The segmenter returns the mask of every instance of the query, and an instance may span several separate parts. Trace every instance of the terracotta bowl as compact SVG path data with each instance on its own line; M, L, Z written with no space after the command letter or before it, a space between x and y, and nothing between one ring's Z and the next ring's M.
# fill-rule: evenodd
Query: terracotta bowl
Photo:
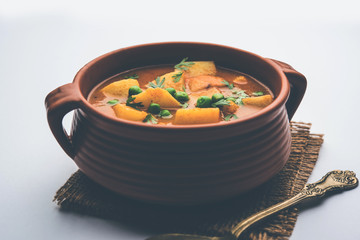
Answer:
M200 204L220 200L234 196L256 187L268 180L282 169L290 154L291 139L289 121L300 103L306 88L306 78L285 63L265 58L249 52L234 48L215 44L186 42L171 42L140 45L121 49L103 55L86 64L76 75L73 82L62 86L49 93L45 101L49 125L53 134L63 149L89 178L109 189L122 195L139 200L164 204L183 205ZM173 126L151 125L119 119L105 115L97 110L86 100L89 93L99 82L126 70L149 65L175 63L185 57L194 60L213 60L219 66L236 70L251 75L265 84L272 90L275 96L274 102L256 114L235 121L212 124ZM62 119L70 110L75 110L71 133L67 134L62 125Z

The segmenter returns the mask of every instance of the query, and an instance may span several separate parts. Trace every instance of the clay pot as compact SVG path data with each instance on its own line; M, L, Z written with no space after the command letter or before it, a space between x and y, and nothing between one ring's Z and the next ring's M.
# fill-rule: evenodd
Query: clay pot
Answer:
M234 196L256 187L268 180L282 169L290 154L291 139L289 121L300 103L306 88L306 78L285 63L265 58L249 52L234 48L215 44L184 42L171 42L140 45L121 49L103 55L85 65L77 74L73 82L62 86L49 93L45 101L49 125L56 139L64 150L88 177L105 187L124 196L140 200L165 204L183 205L200 204L220 200ZM213 60L219 66L236 70L250 75L261 81L271 89L275 96L274 102L254 115L238 120L213 124L174 126L151 125L114 118L99 112L86 101L88 94L97 84L110 77L126 70L150 65L176 63L184 57L194 60ZM71 133L67 134L62 125L63 116L71 110L75 110Z

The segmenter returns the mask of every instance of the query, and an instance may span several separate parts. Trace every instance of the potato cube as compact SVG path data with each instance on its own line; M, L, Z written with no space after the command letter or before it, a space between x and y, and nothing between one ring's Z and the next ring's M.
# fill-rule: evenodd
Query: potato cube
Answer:
M192 77L187 79L188 85L191 91L197 91L208 88L209 87L221 87L226 85L221 81L224 81L224 79L220 77L213 76L207 75L201 75L203 76Z
M137 121L142 121L146 118L147 114L145 111L140 111L133 108L125 105L123 104L117 104L113 106L112 107L116 116L123 119Z
M199 76L204 75L216 75L216 67L213 61L193 61L194 64L188 68L189 69L185 71L185 77L187 78Z
M219 108L195 108L193 109L180 109L176 112L174 120L174 124L198 124L211 123L215 123L220 121L220 112Z
M139 84L137 80L133 79L124 79L112 83L101 89L101 90L103 93L107 93L113 95L127 97L128 95L129 88L133 86L139 86Z
M233 114L236 112L239 107L238 105L231 101L229 101L230 103L230 105L224 105L222 108L222 112L223 110L224 115Z
M182 74L182 72L178 70L173 71L175 72L171 72L160 76L160 80L163 80L161 79L165 78L164 83L164 88L173 88L178 91L183 91L182 89L184 85L184 74ZM177 82L174 82L174 81L177 75L178 76L180 77ZM155 83L154 84L156 83L155 80L151 82Z
M221 93L217 88L213 87L211 88L210 88L204 91L194 92L196 93L191 93L191 96L194 97L207 96L211 98L213 94L214 95L216 93Z
M163 89L159 88L149 88L142 93L135 95L132 96L135 97L134 103L138 103L140 102L145 106L143 107L148 108L151 103L155 103L159 104L162 108L172 108L181 107L180 102L179 102L167 91Z
M246 77L244 76L239 76L237 77L233 80L234 85L235 84L244 85L248 83L248 81Z
M244 104L245 105L249 105L261 107L265 107L269 105L273 100L272 96L270 95L265 95L263 96L253 97L241 99Z

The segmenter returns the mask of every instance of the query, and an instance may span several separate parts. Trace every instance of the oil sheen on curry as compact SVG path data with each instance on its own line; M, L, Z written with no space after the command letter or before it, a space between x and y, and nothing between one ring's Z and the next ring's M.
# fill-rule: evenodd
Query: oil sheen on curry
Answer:
M141 122L145 124L170 125L181 125L215 123L223 121L231 121L251 115L269 105L273 100L273 95L269 89L257 80L245 74L216 66L213 61L190 61L186 58L176 65L159 65L133 69L119 74L106 80L97 86L89 95L89 102L100 111L117 118Z

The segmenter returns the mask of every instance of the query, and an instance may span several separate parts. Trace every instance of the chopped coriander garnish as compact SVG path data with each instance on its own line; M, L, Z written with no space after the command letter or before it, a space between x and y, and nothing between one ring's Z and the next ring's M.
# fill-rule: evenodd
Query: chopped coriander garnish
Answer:
M233 114L228 114L230 115L226 115L224 118L225 121L230 121L231 118L236 119L238 119L237 115Z
M236 99L234 103L240 106L244 105L244 103L242 101L243 98L240 98L240 97Z
M220 107L226 105L230 105L230 102L224 99L222 99L216 102L211 104L212 107Z
M123 77L126 79L138 79L139 78L138 74L134 74L132 75Z
M150 124L156 124L158 123L156 118L154 118L152 114L148 113L150 114L147 114L147 115L143 121L144 122Z
M248 97L248 96L245 92L244 90L236 91L236 90L231 92L234 93L232 94L238 95L242 97L246 97L244 96Z
M180 72L172 76L173 80L174 84L175 83L179 82L183 74L183 72Z
M182 88L184 92L186 92L186 88L184 84L182 87Z
M260 96L264 95L264 93L260 91L256 92L253 92L252 95L255 96Z
M132 102L135 100L135 97L131 97L131 96L127 99L126 104L126 106L129 106L135 109L140 110L139 108L142 107L144 107L144 105L142 105L142 102L136 103Z
M196 63L192 62L186 62L188 58L187 56L186 58L182 59L182 61L174 66L174 68L179 70L184 71L189 70L187 69Z
M224 80L220 82L223 83L230 89L233 89L234 88L234 84L230 84L228 81Z
M120 102L119 101L118 99L114 99L109 101L108 100L107 104L114 105Z
M236 95L234 97L236 98L235 103L240 106L243 105L244 105L242 101L243 98L247 98L249 97L245 92L244 90L239 90L241 91L233 91L232 93Z
M182 108L186 108L190 105L189 104L185 102L186 103L181 104Z
M156 84L155 84L152 82L149 83L150 87L155 88L164 88L164 86L165 76L161 81L160 77L157 77L155 80Z

